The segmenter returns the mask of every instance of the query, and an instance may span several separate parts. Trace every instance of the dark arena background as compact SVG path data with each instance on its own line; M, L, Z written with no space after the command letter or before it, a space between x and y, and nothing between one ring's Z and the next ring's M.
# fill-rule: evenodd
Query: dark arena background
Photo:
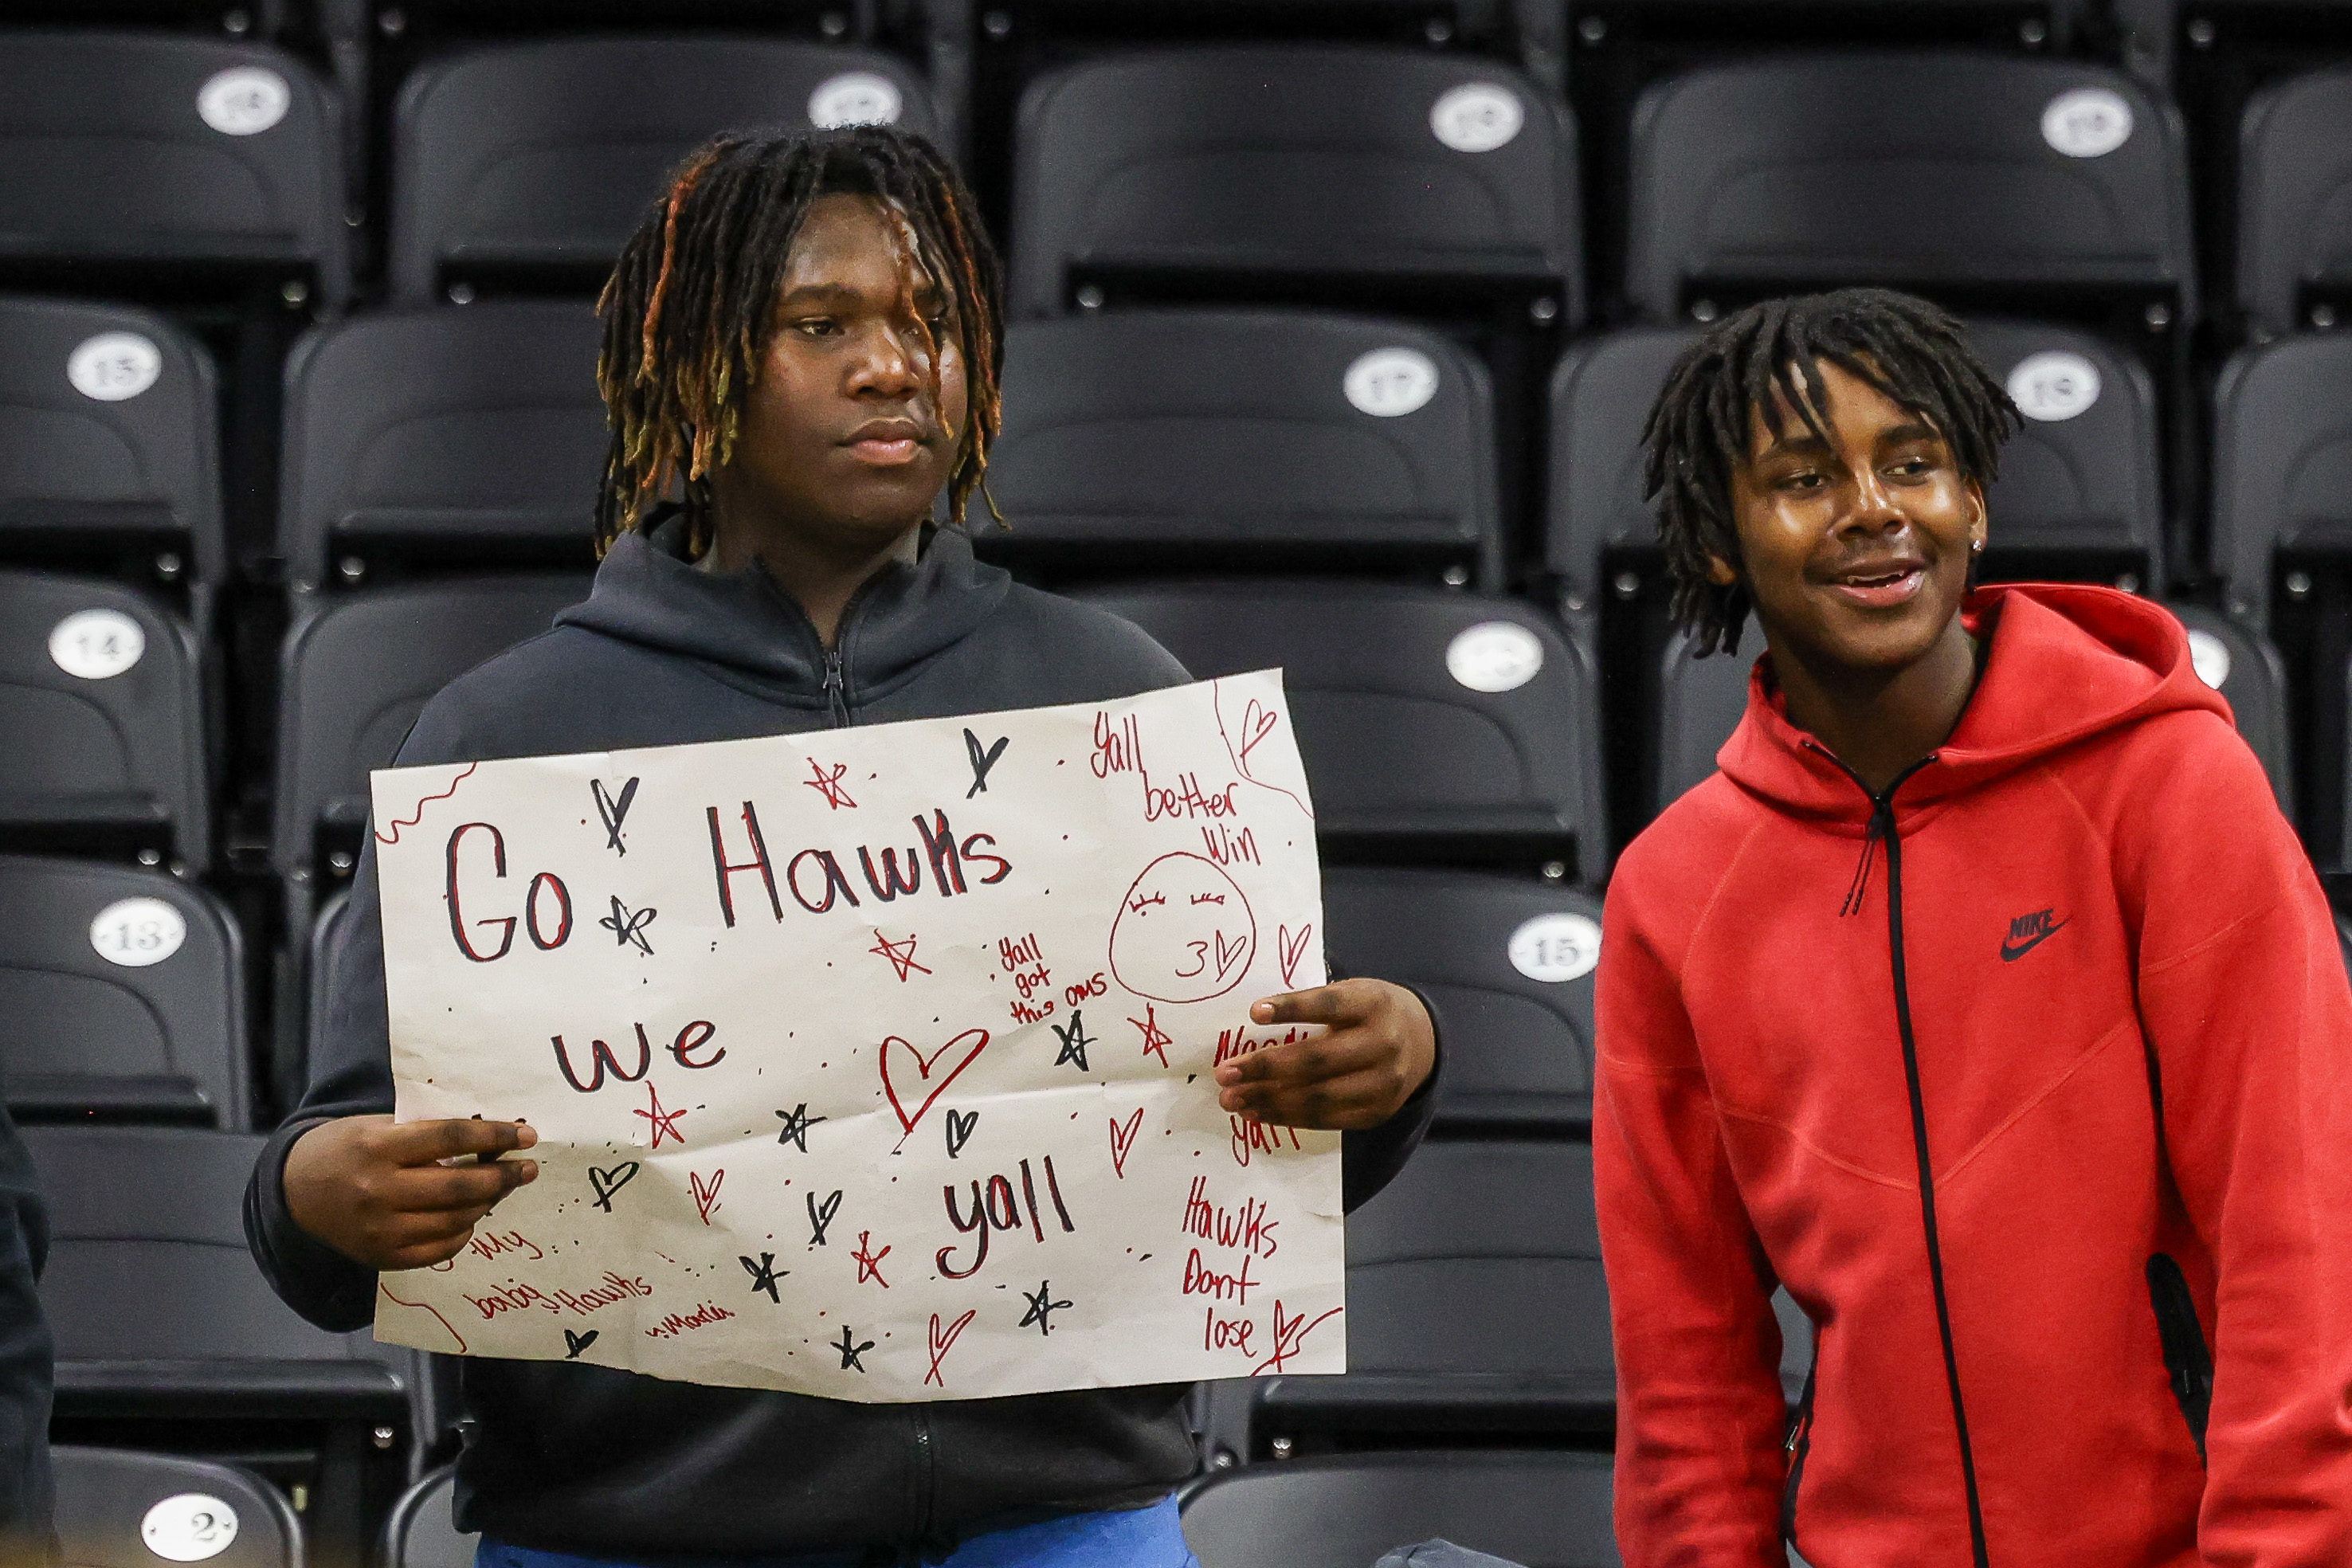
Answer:
M1349 1221L1350 1373L1204 1386L1185 1529L1206 1568L1365 1568L1388 1546L1443 1535L1543 1568L1610 1565L1611 1334L1591 1193L1591 961L1613 852L1712 764L1743 703L1748 658L1691 660L1673 633L1636 441L1668 363L1701 324L1769 294L1874 281L1952 307L2026 416L1994 489L1984 575L2116 584L2176 609L2325 879L2347 868L2352 574L2352 8L2341 0L19 0L0 7L0 1064L49 1205L58 1521L75 1564L458 1565L447 1467L461 1440L448 1365L298 1320L247 1258L239 1205L257 1146L302 1089L319 967L366 825L365 785L432 692L583 595L605 440L593 299L618 248L683 153L719 129L888 121L934 137L975 188L1009 270L1003 429L972 530L983 557L1136 620L1201 676L1284 666L1321 814L1333 949L1433 998L1450 1052L1435 1131L1392 1189ZM1806 1373L1802 1317L1790 1310L1789 1389Z

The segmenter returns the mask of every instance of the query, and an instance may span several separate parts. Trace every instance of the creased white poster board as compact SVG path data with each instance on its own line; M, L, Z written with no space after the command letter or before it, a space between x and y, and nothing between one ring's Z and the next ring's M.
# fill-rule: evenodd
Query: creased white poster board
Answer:
M377 1337L436 1352L593 1363L686 1381L889 1402L1345 1368L1339 1138L1257 1126L1218 1109L1213 1064L1307 1032L1250 1024L1253 1000L1325 979L1312 811L1277 672L1263 672L1111 702L693 745L381 771L372 777L398 1118L520 1118L539 1132L540 1179L510 1194L450 1263L382 1277Z

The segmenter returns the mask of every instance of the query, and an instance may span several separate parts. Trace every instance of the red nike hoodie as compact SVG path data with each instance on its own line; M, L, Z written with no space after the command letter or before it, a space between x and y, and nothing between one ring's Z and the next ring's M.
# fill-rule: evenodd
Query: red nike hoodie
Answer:
M1629 1568L1780 1568L1785 1534L1812 1568L2347 1568L2352 1551L2352 1004L2326 898L2221 699L2196 678L2180 626L2158 605L2100 587L2030 585L1980 591L1963 612L1990 646L1977 689L1953 736L1878 799L1787 717L1765 659L1718 772L1668 809L1622 857L1608 896L1599 989L1595 1170L1620 1379L1617 1528ZM1777 1373L1776 1280L1818 1327L1815 1378L1792 1420ZM2207 1458L2191 1430L2211 1349Z

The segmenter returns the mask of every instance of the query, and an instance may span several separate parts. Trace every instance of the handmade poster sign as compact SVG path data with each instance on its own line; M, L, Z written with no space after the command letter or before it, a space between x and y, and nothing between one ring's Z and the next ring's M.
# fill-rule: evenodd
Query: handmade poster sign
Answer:
M1344 1368L1339 1137L1259 1126L1218 1109L1214 1064L1309 1032L1248 1022L1253 1000L1325 980L1313 816L1277 671L1105 703L646 750L381 771L372 780L398 1117L523 1119L539 1132L540 1179L511 1194L448 1264L382 1277L377 1337L440 1352L591 1362L675 1379L884 1402Z

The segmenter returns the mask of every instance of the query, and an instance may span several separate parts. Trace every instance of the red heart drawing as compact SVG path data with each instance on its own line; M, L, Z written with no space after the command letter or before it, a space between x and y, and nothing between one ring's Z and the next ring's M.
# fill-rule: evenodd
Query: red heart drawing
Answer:
M906 1132L909 1132L953 1080L980 1055L991 1039L987 1030L975 1027L962 1032L926 1057L900 1036L887 1037L880 1048L880 1072L885 1090ZM892 1079L893 1047L898 1047L911 1058L920 1081L932 1084L927 1098L909 1114ZM942 1058L968 1040L971 1047L933 1082L933 1068Z
M1117 1174L1123 1180L1123 1166L1138 1133L1143 1114L1143 1108L1138 1107L1122 1125L1116 1118L1109 1121L1109 1129L1112 1156Z
M940 1372L940 1363L961 1332L976 1315L976 1308L966 1311L943 1329L940 1316L936 1312L930 1315L929 1331L930 1367L923 1382L944 1386Z
M1252 698L1246 705L1242 728L1242 738L1239 749L1242 769L1246 773L1248 754L1277 724L1277 715L1261 705L1257 700Z
M1222 980L1231 970L1235 963L1247 956L1250 942L1247 933L1234 939L1229 946L1221 930L1213 932L1216 947L1217 976Z
M718 1205L718 1196L725 1173L723 1168L714 1172L707 1186L698 1173L689 1172L689 1183L690 1192L703 1223L707 1226L710 1224L710 1215Z
M1303 955L1313 929L1311 922L1304 926L1294 937L1286 925L1278 926L1279 962L1285 987L1295 988L1295 971Z

